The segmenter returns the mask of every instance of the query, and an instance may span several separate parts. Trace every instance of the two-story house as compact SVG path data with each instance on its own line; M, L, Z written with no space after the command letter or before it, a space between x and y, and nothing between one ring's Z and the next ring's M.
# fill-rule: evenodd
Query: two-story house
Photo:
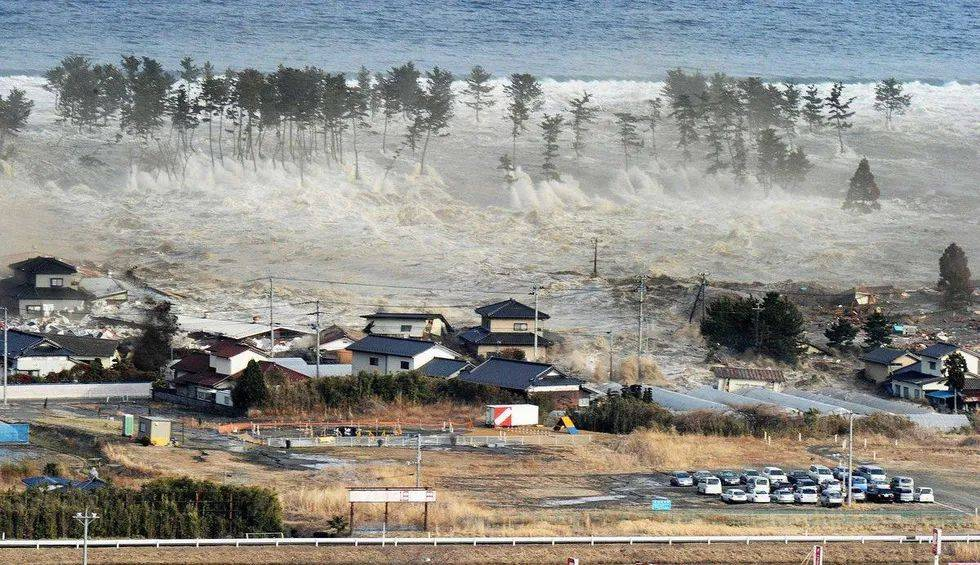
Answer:
M376 312L378 313L360 316L368 321L363 331L367 334L374 335L420 339L440 339L453 329L442 314L418 312Z
M86 295L79 290L80 276L75 266L52 257L39 256L9 265L15 276L2 282L3 293L8 309L15 310L24 318L36 318L45 317L59 311L79 311L85 308Z
M550 319L548 315L513 299L507 300L476 308L475 312L481 316L481 324L461 332L458 338L472 354L486 357L507 350L518 350L523 352L525 360L536 361L546 358L546 349L554 344L541 335L541 322ZM537 353L535 349L535 333L537 333Z
M456 359L459 355L444 346L428 340L419 340L404 338L369 335L346 348L353 353L351 367L352 374L356 375L363 372L370 373L388 374L419 369L436 358L449 359Z

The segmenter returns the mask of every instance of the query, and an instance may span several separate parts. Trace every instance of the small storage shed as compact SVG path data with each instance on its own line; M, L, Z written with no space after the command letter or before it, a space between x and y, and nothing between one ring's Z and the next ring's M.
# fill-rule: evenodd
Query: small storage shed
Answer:
M169 445L171 441L171 421L160 417L144 416L140 416L138 422L137 440L149 439L150 444L160 446Z

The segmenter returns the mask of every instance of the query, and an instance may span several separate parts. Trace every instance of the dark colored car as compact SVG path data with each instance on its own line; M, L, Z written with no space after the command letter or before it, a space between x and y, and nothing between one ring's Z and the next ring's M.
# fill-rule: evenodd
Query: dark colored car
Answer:
M892 503L895 499L895 493L888 486L871 485L867 491L867 500L872 502L887 503Z
M811 480L807 471L799 469L794 469L787 474L787 476L789 483L795 486L800 480Z
M718 478L721 479L723 486L735 486L740 484L740 476L735 472L731 470L724 470L717 473Z
M682 471L676 471L671 473L670 484L673 486L694 486L694 479L689 473Z

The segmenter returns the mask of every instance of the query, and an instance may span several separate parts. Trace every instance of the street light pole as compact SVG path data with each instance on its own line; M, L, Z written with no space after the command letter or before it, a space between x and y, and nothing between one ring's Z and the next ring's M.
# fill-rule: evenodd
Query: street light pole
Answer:
M87 507L84 513L76 513L74 517L79 523L83 524L83 565L88 565L88 536L90 523L99 518L100 516L94 513L90 513Z
M2 396L3 407L7 409L8 405L7 389L8 373L8 310L6 307L2 307L3 311L3 366L2 375L3 379Z
M854 412L849 412L849 428L848 451L848 474L847 487L848 491L847 496L848 505L849 507L853 505L853 497L852 486L853 476L852 478L853 470L853 428Z

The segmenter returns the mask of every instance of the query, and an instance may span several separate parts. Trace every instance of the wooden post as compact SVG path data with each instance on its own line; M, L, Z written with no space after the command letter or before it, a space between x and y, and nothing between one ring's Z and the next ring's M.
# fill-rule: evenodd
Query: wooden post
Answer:
M424 502L424 514L423 527L423 531L428 531L428 502Z
M385 501L384 510L384 531L387 532L388 523L389 509L389 503Z
M354 503L352 502L350 503L349 526L349 535L353 538L354 526Z

